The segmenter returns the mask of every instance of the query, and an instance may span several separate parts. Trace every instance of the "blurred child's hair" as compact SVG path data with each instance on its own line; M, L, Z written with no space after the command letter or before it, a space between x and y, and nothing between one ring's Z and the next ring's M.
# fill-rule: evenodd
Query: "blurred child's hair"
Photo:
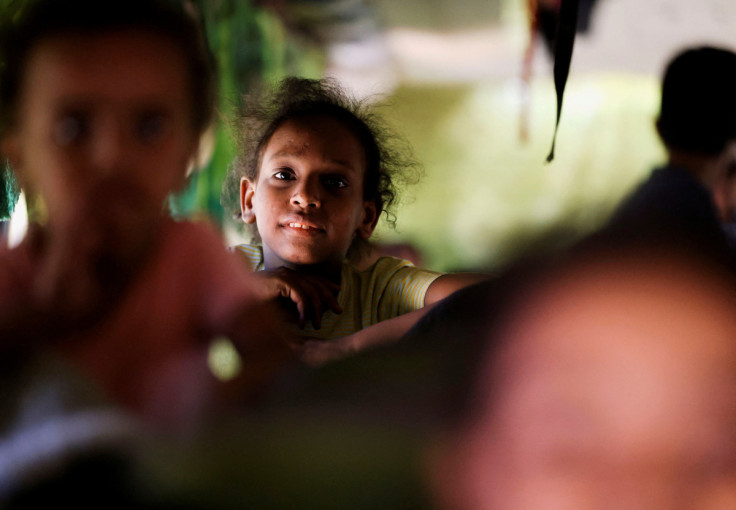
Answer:
M200 133L207 127L213 116L216 91L215 66L201 26L190 3L184 0L28 0L10 4L0 16L0 137L13 125L18 98L21 92L22 81L28 58L35 45L47 37L68 34L102 34L121 30L138 29L150 31L168 38L179 48L187 63L188 70L193 127Z
M365 200L375 201L378 213L384 212L388 224L395 225L393 207L398 201L398 185L414 183L418 180L420 169L407 142L393 132L366 102L352 98L332 79L315 80L291 77L284 79L274 91L246 96L235 126L237 136L238 156L231 167L223 187L223 205L226 210L232 210L236 217L240 216L239 197L240 179L245 177L255 182L258 176L263 151L275 131L288 120L324 115L336 119L355 135L365 152L366 165L363 196Z

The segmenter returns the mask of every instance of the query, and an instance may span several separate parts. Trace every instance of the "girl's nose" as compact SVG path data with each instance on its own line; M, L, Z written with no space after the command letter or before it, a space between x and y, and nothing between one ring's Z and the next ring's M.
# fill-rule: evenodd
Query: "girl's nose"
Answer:
M309 183L304 183L296 187L291 198L292 205L304 208L315 208L321 206L321 200L316 185Z

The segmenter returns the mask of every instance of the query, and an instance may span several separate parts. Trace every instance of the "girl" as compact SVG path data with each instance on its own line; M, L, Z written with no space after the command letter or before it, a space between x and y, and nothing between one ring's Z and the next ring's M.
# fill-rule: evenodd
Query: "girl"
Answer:
M255 226L261 245L243 245L236 247L261 280L259 290L264 300L286 299L295 305L301 334L308 337L335 338L362 332L336 345L337 355L361 349L373 342L397 338L419 318L418 310L443 298L455 290L481 278L477 275L446 275L416 268L410 262L390 257L381 257L366 270L360 271L345 258L360 252L372 234L382 211L389 216L396 197L395 182L415 167L405 151L395 149L397 139L363 104L348 97L333 82L291 78L284 81L272 98L246 98L246 106L239 124L242 157L235 163L228 181L232 190L239 183L240 212L244 223ZM364 329L381 323L381 329Z
M45 225L35 227L18 249L0 251L0 334L5 352L51 344L96 381L116 401L153 418L175 422L189 404L187 397L201 394L197 373L206 374L205 356L209 339L217 335L229 335L262 369L288 355L286 347L267 333L269 316L255 300L250 289L250 276L221 246L219 238L207 226L174 222L162 214L168 193L182 183L201 134L212 117L215 88L213 63L198 25L181 3L153 0L42 0L31 3L0 30L0 148L12 165L24 190L41 197L47 215Z

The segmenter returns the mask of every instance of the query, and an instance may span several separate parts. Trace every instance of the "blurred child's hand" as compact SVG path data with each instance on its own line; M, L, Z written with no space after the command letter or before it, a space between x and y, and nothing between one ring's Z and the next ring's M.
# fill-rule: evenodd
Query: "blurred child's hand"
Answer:
M336 313L342 313L342 309L337 300L337 295L340 289L339 285L323 277L298 272L284 267L273 270L261 271L253 274L260 280L256 290L262 300L277 300L283 298L296 307L299 327L303 328L308 320L312 320L315 330L320 328L322 315L329 309Z
M39 309L55 317L64 318L66 322L74 323L92 316L101 308L108 295L94 277L93 246L99 243L95 240L97 233L88 231L84 232L75 228L57 235L51 233L42 241L44 245L43 256L34 284L33 292L34 300Z
M317 367L346 357L356 352L355 335L350 335L334 339L324 339L309 337L299 337L293 346L300 360L307 365Z

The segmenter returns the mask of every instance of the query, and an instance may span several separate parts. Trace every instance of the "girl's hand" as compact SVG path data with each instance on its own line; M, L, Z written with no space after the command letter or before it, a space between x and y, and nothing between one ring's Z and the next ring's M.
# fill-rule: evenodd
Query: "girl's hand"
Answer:
M336 313L342 313L342 309L337 300L340 286L323 277L301 273L284 267L273 270L261 271L253 274L262 281L255 289L263 300L277 300L282 297L296 306L299 327L303 329L307 320L311 320L315 329L320 329L322 315L329 309Z

